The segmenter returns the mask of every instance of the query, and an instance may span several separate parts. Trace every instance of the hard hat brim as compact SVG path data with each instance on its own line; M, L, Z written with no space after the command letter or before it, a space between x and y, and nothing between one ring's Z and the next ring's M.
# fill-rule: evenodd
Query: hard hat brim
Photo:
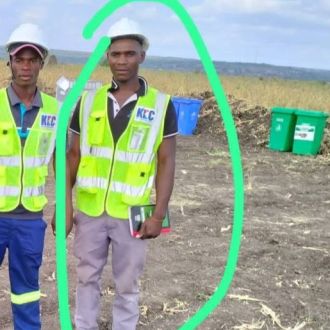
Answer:
M148 42L147 38L142 35L132 34L128 34L124 35L114 36L110 38L112 43L118 40L125 39L130 39L138 41L141 45L144 51L146 51L147 50L149 46L149 42Z
M38 47L36 45L29 43L25 43L27 44L20 44L16 46L14 45L13 44L12 49L9 49L9 54L12 56L16 55L18 52L25 48L31 48L35 50L40 56L43 60L46 56L45 53Z

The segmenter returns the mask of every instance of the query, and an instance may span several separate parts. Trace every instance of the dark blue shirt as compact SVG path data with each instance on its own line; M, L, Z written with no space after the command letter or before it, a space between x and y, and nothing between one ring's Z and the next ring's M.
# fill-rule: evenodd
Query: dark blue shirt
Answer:
M30 107L26 109L25 115L21 119L21 112L20 105L22 102L17 95L13 88L11 84L7 89L7 94L13 117L17 128L21 128L24 133L30 128L31 128L38 114L39 110L42 106L42 101L40 91L37 89L33 100ZM33 219L40 218L44 215L42 211L36 212L32 212L26 209L20 204L16 209L10 212L0 212L0 218L26 219ZM26 138L21 138L22 149L24 147ZM22 126L20 125L22 121Z

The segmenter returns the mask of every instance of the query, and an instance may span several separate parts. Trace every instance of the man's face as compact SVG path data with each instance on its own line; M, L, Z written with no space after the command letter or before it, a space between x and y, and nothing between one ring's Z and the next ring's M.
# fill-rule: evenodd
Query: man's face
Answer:
M114 78L117 82L125 83L137 77L138 73L139 64L143 62L145 58L145 53L142 49L141 44L137 41L133 39L120 39L112 43L107 53L107 56L109 63L110 68Z
M36 85L40 69L41 69L43 64L41 58L38 53L34 50L30 48L24 48L16 54L12 56L10 63L11 63L12 74L14 83L18 85L23 87Z

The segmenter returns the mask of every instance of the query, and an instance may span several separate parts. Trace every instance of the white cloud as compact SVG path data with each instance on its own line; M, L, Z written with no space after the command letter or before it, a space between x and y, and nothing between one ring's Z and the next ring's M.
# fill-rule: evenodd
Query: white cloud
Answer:
M306 63L310 66L322 66L330 68L329 56L330 47L327 41L330 24L330 0L179 0L186 8L191 15L206 44L213 58L218 59L246 61L260 61L268 63L278 63L302 66ZM188 57L198 57L187 32L178 18L167 6L148 2L132 2L119 9L100 26L91 40L85 40L82 36L82 29L95 12L108 2L104 0L19 0L20 7L12 0L0 0L0 6L2 29L0 36L0 44L4 44L9 34L16 26L24 21L32 21L44 27L50 47L58 49L92 50L99 37L106 33L108 27L120 18L125 16L138 21L142 29L148 36L151 42L151 55L166 55ZM306 47L310 52L303 51Z
M72 0L68 1L69 4L72 5L70 4L75 5L79 5L90 4L91 1L89 0Z
M289 15L295 16L297 20L309 23L313 23L317 25L321 25L330 26L330 4L329 0L320 0L312 2L312 1L301 4L303 5L295 11L286 13Z
M159 14L159 9L158 9L154 6L150 6L141 11L135 15L138 19L143 20L149 19L153 19L158 16L156 15Z
M278 25L264 24L261 23L257 25L247 23L243 24L233 24L228 28L231 30L236 31L236 35L241 38L242 38L242 31L250 35L253 34L256 36L258 35L258 36L262 33L271 37L271 36L282 37L294 36L295 34L299 32L296 28Z
M10 4L14 4L14 0L0 0L0 7L9 5Z
M295 5L301 2L298 0L205 0L197 5L189 7L192 14L210 14L230 12L237 13L264 13L269 12L273 13Z
M330 14L326 15L315 13L302 12L302 13L289 12L285 14L285 16L294 18L298 21L306 23L306 28L312 28L314 24L314 26L323 26L330 27L330 18L329 16ZM308 27L307 23L308 24L310 25Z
M320 9L321 9L323 13L325 11L330 12L330 4L329 0L319 0ZM318 1L316 1L315 0L314 5L316 4L317 6ZM311 3L313 3L312 1Z
M144 22L144 24L148 24L148 22L155 22L164 21L164 19L168 19L173 12L165 6L160 4L151 4L142 2L142 3L138 2L130 3L121 8L116 12L115 16L119 16L121 17L126 16L132 19L137 21Z
M321 25L330 26L330 0L316 0L312 1L308 0L204 0L196 5L192 5L188 7L189 11L200 21L223 14L224 15L228 13L235 14L243 14L247 15L252 14L263 14L276 15L279 17L292 18L299 22L313 23L317 25Z
M21 13L20 18L21 23L27 22L39 24L43 23L47 19L48 11L46 7L44 6L36 6L32 7L29 7L31 8L25 10Z

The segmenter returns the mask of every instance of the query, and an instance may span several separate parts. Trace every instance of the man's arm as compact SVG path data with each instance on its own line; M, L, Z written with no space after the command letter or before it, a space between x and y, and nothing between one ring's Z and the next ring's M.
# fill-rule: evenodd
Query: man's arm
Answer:
M80 140L78 134L72 133L72 141L69 150L67 154L66 165L66 235L68 236L72 229L73 223L73 212L72 193L72 189L75 183L76 177L77 172L80 160ZM55 225L55 211L52 222L53 233L55 234L56 230Z
M69 177L70 190L72 191L73 186L75 185L77 173L80 161L81 154L80 153L80 135L73 132L72 133L72 141L69 150L67 154L67 162L69 165L69 173L70 173Z
M69 150L67 154L67 165L66 188L66 204L67 214L71 214L71 222L67 224L67 235L71 231L73 224L73 213L72 190L74 185L75 185L77 173L80 161L80 135L72 132L72 138Z
M66 201L66 236L68 236L71 231L73 223L73 213L72 200L71 200L67 198ZM68 195L69 191L68 181L70 177L68 162L66 162L66 196L72 197ZM56 233L56 209L55 207L53 217L51 223L52 228L54 236ZM55 164L55 153L54 151L53 160L54 177L56 180L55 175L56 171ZM56 203L55 206L56 208Z
M156 180L156 206L152 216L144 222L138 235L141 239L154 238L160 235L162 223L167 211L168 205L173 188L174 182L175 166L176 136L163 139L163 140L158 151L158 156Z

